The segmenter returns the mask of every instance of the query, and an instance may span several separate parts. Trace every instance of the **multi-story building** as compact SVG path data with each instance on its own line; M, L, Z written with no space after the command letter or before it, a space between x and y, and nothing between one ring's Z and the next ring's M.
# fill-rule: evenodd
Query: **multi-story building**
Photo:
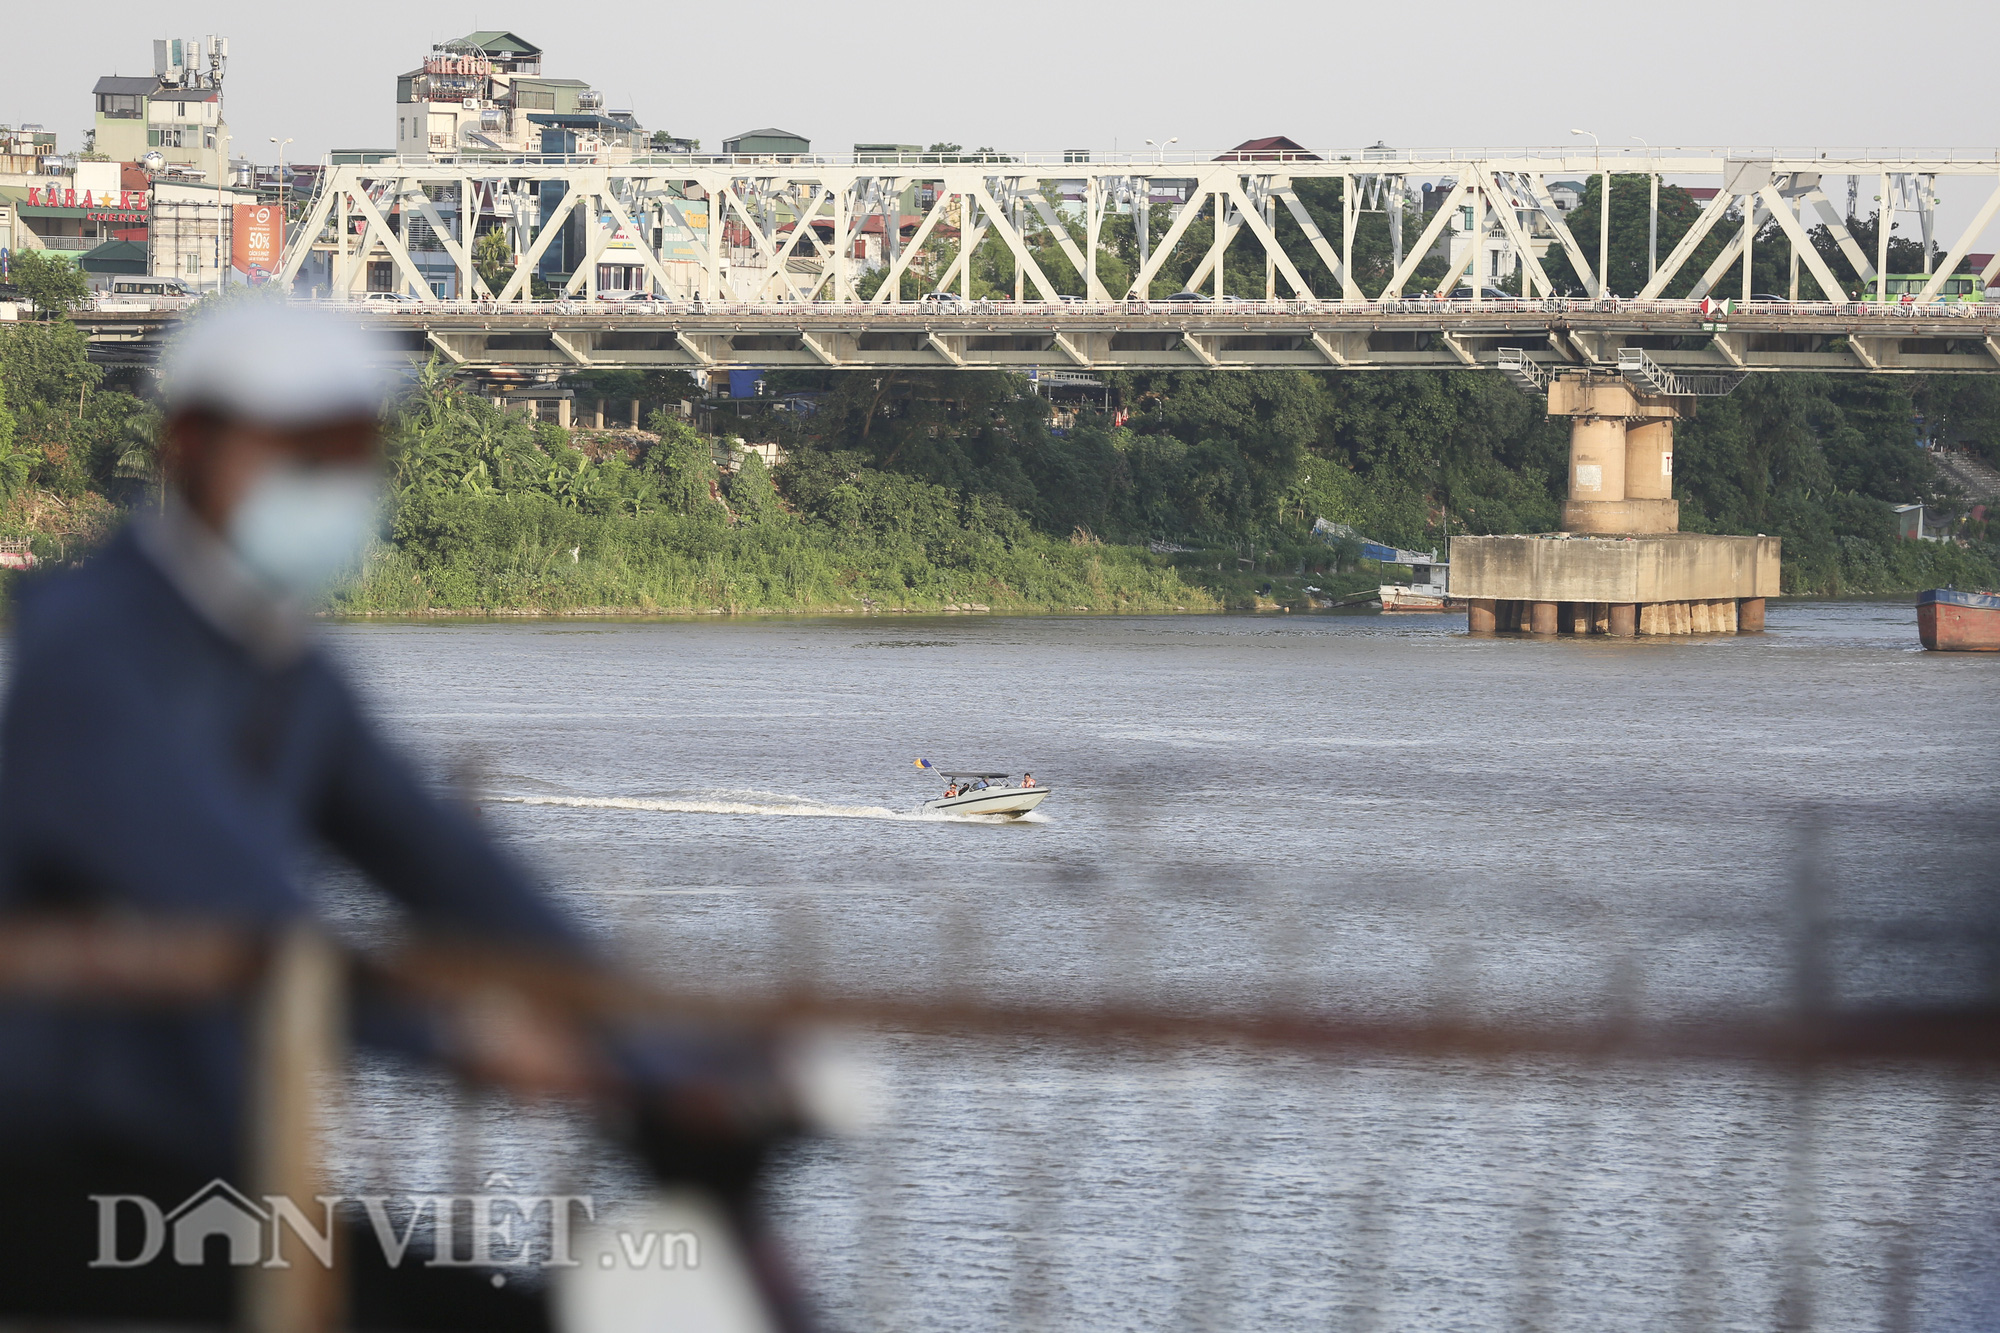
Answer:
M481 31L438 45L419 67L397 77L397 154L408 156L559 154L626 160L643 137L631 113L605 114L603 95L583 80L542 75L542 49L507 31Z
M230 135L223 108L223 78L228 48L227 39L210 36L206 40L164 39L154 41L154 73L149 77L108 76L98 80L95 89L94 151L116 162L138 163L157 152L169 177L220 184L229 179Z

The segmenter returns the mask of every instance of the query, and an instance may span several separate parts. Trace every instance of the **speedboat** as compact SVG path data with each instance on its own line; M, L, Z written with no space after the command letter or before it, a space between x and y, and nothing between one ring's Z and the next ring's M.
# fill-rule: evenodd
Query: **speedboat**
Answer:
M943 771L920 759L918 766L944 777L954 786L967 789L925 802L920 809L924 813L945 813L959 815L1001 815L1017 817L1034 810L1053 790L1039 784L991 785L996 782L1006 784L1012 775L1005 773Z

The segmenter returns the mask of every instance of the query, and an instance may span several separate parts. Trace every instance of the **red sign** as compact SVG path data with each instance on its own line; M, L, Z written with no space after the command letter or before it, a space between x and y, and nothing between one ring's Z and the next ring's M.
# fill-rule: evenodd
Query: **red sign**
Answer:
M235 205L232 242L232 265L236 270L245 274L253 284L263 282L276 273L280 263L284 240L284 219L278 208L266 204L244 205Z
M28 187L28 206L88 209L100 208L125 211L144 210L147 206L146 191L119 190L95 194L87 190L80 193L73 188L52 185L45 187Z

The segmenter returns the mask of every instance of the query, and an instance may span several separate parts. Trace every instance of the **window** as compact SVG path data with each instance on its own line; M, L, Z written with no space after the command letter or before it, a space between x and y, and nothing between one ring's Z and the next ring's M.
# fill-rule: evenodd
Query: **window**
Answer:
M517 89L515 99L517 108L523 110L534 110L553 111L555 107L555 94L548 90L523 88Z
M1461 206L1460 213L1460 229L1464 231L1472 231L1474 225L1473 214L1473 206Z
M216 135L214 129L210 128L206 128L203 135L205 148L212 149L216 148Z
M97 99L97 110L108 118L137 119L143 115L143 98L138 95L114 94L98 94Z

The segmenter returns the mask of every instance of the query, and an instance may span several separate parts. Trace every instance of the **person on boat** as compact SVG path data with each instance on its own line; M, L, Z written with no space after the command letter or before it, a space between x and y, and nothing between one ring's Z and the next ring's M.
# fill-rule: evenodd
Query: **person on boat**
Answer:
M976 780L976 784L972 790L987 790L989 786L987 780L982 777Z
M1024 774L1020 785L1023 788L1030 788L1036 785L1035 780L1031 772Z
M955 797L960 794L960 789L955 781L948 784L942 799L950 799Z

